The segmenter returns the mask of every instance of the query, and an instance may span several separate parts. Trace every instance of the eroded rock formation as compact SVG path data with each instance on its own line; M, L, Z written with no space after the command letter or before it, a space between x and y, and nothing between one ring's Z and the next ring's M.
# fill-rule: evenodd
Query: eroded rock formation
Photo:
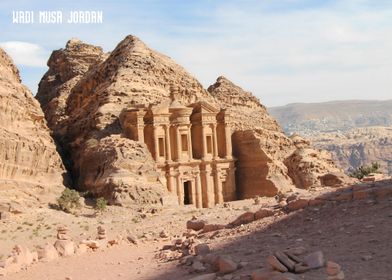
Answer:
M75 39L71 39L67 44L65 49L54 51L48 61L48 65L49 69L42 79L39 85L39 90L36 97L44 109L45 115L48 122L48 126L57 133L62 133L62 126L67 118L65 110L68 96L71 90L92 65L95 65L103 61L108 56L102 52L102 48L87 44Z
M293 180L294 184L299 188L307 189L313 186L318 185L337 186L341 186L342 183L352 181L348 177L341 173L341 169L338 168L333 161L330 153L324 150L316 150L310 146L310 142L298 136L295 136L291 138L297 148L285 161L285 163L288 168L289 175Z
M144 43L134 36L128 36L105 58L100 49L75 40L67 43L66 49L55 51L48 63L50 69L41 82L38 95L47 118L51 124L57 139L64 149L70 152L70 163L75 186L83 190L90 190L98 196L104 196L112 202L123 204L129 201L150 201L149 197L157 198L166 196L165 175L157 169L149 151L142 142L130 140L121 124L121 115L123 111L135 108L148 108L161 103L170 102L170 90L173 86L178 89L172 97L181 104L193 104L199 101L203 101L217 108L226 109L231 122L233 146L233 154L238 158L236 174L240 197L252 197L256 195L264 195L273 196L280 191L284 192L295 187L289 171L286 160L298 149L292 140L286 137L274 119L270 117L265 108L251 93L246 92L223 77L218 78L217 82L207 90L192 76L168 57L148 48ZM64 72L75 67L82 70L75 71L76 75L68 75ZM326 165L320 174L337 170ZM79 59L80 51L89 53L86 60ZM150 195L145 196L144 188L147 184ZM301 161L290 161L290 165L299 165ZM312 172L311 167L306 167L308 172ZM73 63L85 65L76 67ZM67 59L56 59L59 57L67 57ZM299 184L297 187L306 187Z
M40 100L49 95L48 102L41 103L48 119L52 119L52 113L49 107L53 97L60 96L66 99L65 113L66 119L63 126L53 128L56 135L65 150L69 150L73 177L78 188L90 190L98 196L103 195L111 201L117 203L124 203L119 200L122 196L116 195L116 190L120 188L132 191L135 187L134 183L142 187L146 183L140 181L138 177L147 177L150 184L155 184L155 193L160 194L164 189L159 174L153 179L141 170L135 177L135 166L129 164L128 169L119 167L119 161L115 161L111 158L121 158L121 149L115 148L124 145L134 145L133 141L124 137L118 138L122 133L119 118L122 111L137 104L147 106L169 100L170 86L174 84L180 87L176 99L182 101L186 104L194 102L199 99L214 102L214 100L199 82L169 58L150 49L141 41L133 36L127 36L115 49L103 63L98 62L88 72L71 88L61 86L69 81L59 81L58 90L53 94L49 94L50 88L44 86L53 75L66 76L62 72L71 66L60 66L76 59L56 60L56 56L65 53L69 56L79 57L78 48L75 44L85 44L75 41L73 45L68 42L66 49L57 51L48 62L50 69L43 79L39 91ZM96 149L93 154L86 148L86 144L96 140L98 148L103 140L111 142L111 157L107 157L106 149ZM139 158L141 167L147 161L152 160L151 156ZM109 177L106 172L109 161L113 171ZM91 187L91 181L99 182L100 188ZM145 145L139 147L145 154L149 154ZM52 103L57 107L54 111L62 111L57 102ZM111 189L115 190L109 198L106 190ZM86 160L86 155L92 160L97 160L94 164ZM123 170L121 176L114 170L118 168ZM95 175L84 174L87 170L91 171ZM154 162L149 162L151 167L154 172ZM139 196L145 196L142 191Z
M333 159L337 162L339 166L349 173L364 165L370 165L374 162L377 162L381 165L380 170L383 174L392 176L392 127L367 127L365 128L358 128L349 130L345 132L325 133L314 134L311 138L312 142L316 147L327 150L332 153Z
M17 203L25 207L55 200L64 187L63 182L65 178L65 170L52 139L43 114L39 104L28 89L21 84L21 80L17 69L8 55L0 48L0 204Z
M234 128L233 139L233 147L234 155L238 158L237 171L237 181L240 197L247 198L257 195L265 195L270 196L290 190L294 187L307 189L311 186L323 185L320 177L327 174L333 174L345 181L350 182L349 178L343 174L341 170L336 167L326 152L313 149L308 141L299 137L287 138L277 123L268 113L265 107L250 93L235 85L224 77L219 77L216 82L207 89L227 110L233 117Z

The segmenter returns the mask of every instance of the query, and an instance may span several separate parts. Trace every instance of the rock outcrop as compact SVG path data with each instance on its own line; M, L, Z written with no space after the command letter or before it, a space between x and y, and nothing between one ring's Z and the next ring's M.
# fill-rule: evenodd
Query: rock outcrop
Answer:
M127 36L111 53L104 62L99 61L102 56L94 47L90 47L89 56L97 60L90 65L78 68L83 69L91 68L82 77L78 74L76 84L66 78L73 79L62 72L73 66L62 66L78 59L57 60L56 57L79 57L78 45L87 46L83 42L77 41L68 42L64 50L55 51L48 63L50 69L41 82L38 95L48 120L60 118L53 113L60 112L60 116L67 116L60 126L53 125L54 132L63 149L70 152L69 160L75 185L82 190L89 190L98 196L105 196L110 202L124 204L123 200L119 200L128 191L130 200L136 201L150 198L143 196L149 192L138 191L138 195L131 195L136 187L140 190L144 189L147 181L151 191L156 193L151 197L158 197L164 189L158 172L146 146L121 136L122 132L119 117L122 111L137 104L147 106L170 100L170 86L175 85L180 88L176 99L186 104L192 103L199 99L215 102L214 100L198 81L168 57L149 49L144 43L134 36ZM51 93L52 88L47 86L53 76L67 77L57 82L57 88ZM123 154L127 146L130 150L137 149L141 155L135 158L129 154ZM58 106L56 99L57 95L64 99L65 108ZM91 153L91 142L97 147ZM78 60L78 63L89 64L92 60L87 62ZM58 107L54 110L50 109L51 104ZM140 162L138 167L135 160Z
M216 82L207 89L232 116L233 127L234 131L233 138L233 147L234 155L238 158L237 169L239 193L242 198L249 198L258 195L274 196L279 192L286 192L294 187L307 189L311 186L319 186L323 185L320 177L326 174L334 174L343 180L342 185L346 182L350 182L349 178L342 173L335 165L327 152L313 149L308 141L298 136L291 138L286 137L278 124L268 113L265 107L250 93L235 85L224 77L219 77Z
M65 134L65 129L64 124L67 118L66 110L66 102L71 90L88 70L92 66L104 61L108 54L104 54L102 48L84 43L77 39L72 39L67 42L65 49L54 51L48 61L49 70L45 74L41 80L36 97L40 103L44 111L48 124L49 128L57 134Z
M57 198L64 187L64 181L66 173L47 125L41 108L29 90L21 84L21 80L17 69L8 55L0 48L0 160L0 205L5 206L12 202L18 204L23 208L53 201Z
M167 195L164 185L164 174L159 172L146 146L142 143L128 139L122 130L120 117L123 110L142 106L146 107L170 101L171 88L176 87L174 99L183 104L190 104L201 100L219 108L225 108L230 115L233 128L233 152L237 158L236 175L241 198L263 195L272 196L295 187L288 168L285 161L298 149L290 138L286 137L277 123L267 112L266 108L250 93L246 92L223 77L218 78L217 82L207 90L185 70L168 57L149 48L140 40L133 36L127 36L107 57L97 48L75 40L68 42L66 48L53 53L48 63L50 69L41 81L38 97L56 137L64 150L69 151L69 160L75 185L82 190L88 190L98 196L103 196L113 203L155 202ZM67 69L73 69L74 75L67 75ZM79 52L87 52L86 59ZM294 161L289 164L296 165L299 161ZM331 171L326 167L323 172Z
M339 187L347 183L354 182L352 179L342 173L341 169L338 168L333 161L330 153L324 150L316 150L310 146L310 142L298 136L295 136L291 138L297 148L285 161L285 163L288 168L289 175L293 180L294 184L299 188L307 189L313 186L320 186L324 185L334 187Z

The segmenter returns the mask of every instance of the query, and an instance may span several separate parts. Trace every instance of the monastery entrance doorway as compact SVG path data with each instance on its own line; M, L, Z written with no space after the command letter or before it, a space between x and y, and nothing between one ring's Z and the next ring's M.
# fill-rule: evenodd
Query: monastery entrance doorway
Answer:
M185 181L184 184L184 205L187 205L192 204L192 190L191 181Z

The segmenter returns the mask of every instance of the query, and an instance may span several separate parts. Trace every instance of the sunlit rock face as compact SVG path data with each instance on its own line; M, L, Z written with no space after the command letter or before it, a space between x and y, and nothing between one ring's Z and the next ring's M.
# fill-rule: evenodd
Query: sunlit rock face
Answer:
M66 48L54 52L48 62L49 70L42 79L37 97L40 101L56 140L62 148L64 160L71 171L74 185L81 190L88 190L98 196L103 196L113 203L124 204L139 202L155 202L168 195L171 188L167 182L167 174L160 168L154 150L147 144L155 139L152 133L143 132L144 140L130 137L122 119L123 112L139 108L150 109L172 101L173 95L170 88L176 88L175 99L177 103L188 106L202 102L224 113L233 155L235 159L235 174L236 198L252 197L258 195L272 196L279 192L285 192L296 187L305 187L293 179L289 170L299 161L289 162L285 160L301 147L296 146L292 140L285 136L277 123L268 113L265 107L250 93L243 90L224 77L219 77L215 83L205 90L202 85L183 68L168 57L151 49L136 37L129 35L109 54L104 54L100 48L75 40L68 42ZM149 122L147 116L141 119L141 123ZM219 185L213 185L213 194ZM165 151L165 140L163 136L162 144ZM203 144L194 142L195 147ZM214 118L223 115L217 113ZM322 172L329 172L328 167Z
M18 70L8 55L0 48L0 160L0 204L15 203L27 207L44 203L53 202L62 190L67 176L60 157L56 150L56 146L50 135L44 116L39 104L28 89L21 84Z

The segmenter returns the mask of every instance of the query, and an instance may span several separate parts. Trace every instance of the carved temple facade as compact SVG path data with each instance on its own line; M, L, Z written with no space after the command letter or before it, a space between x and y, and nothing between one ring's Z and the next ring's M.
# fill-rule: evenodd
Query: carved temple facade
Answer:
M192 204L199 208L204 207L211 207L222 202L234 200L236 196L235 173L235 161L232 155L230 117L224 109L218 109L204 102L199 102L184 106L172 98L171 101L154 106L129 109L124 111L122 117L122 125L125 136L133 140L144 142L155 160L159 169L166 180L167 189L178 197L178 204L183 205Z

